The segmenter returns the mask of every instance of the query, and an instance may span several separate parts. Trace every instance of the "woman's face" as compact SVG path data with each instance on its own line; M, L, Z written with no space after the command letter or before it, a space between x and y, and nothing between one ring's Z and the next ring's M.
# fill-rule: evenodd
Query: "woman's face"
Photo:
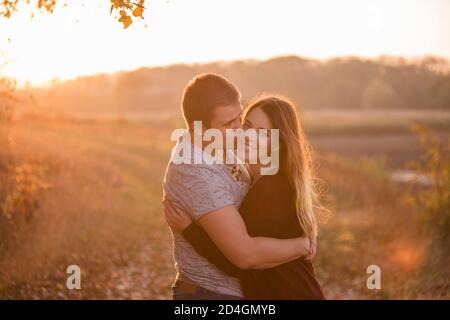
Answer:
M253 144L246 140L246 147L247 151L248 159L250 158L250 150L255 148L261 148L268 151L262 153L267 155L271 154L271 129L274 129L273 125L271 121L265 112L260 108L255 108L249 112L243 120L243 130L254 129L257 131L257 140ZM259 129L266 129L266 139L260 140L260 133ZM259 149L257 149L257 154L253 155L257 157L256 162L261 165L260 161L265 162L264 160L260 159L258 155L260 154Z
M273 127L272 123L269 118L264 111L260 108L255 108L252 110L247 114L243 124L244 129L251 129L249 128L258 129L273 129Z

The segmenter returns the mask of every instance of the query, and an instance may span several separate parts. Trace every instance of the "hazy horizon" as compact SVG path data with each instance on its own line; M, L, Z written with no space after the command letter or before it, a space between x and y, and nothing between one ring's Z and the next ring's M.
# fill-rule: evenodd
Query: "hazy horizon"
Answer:
M326 63L333 60L357 59L361 61L366 61L381 62L382 59L404 59L405 62L414 64L416 62L428 58L445 59L450 69L450 58L436 55L427 55L407 57L407 56L382 55L374 57L359 56L353 55L339 56L335 56L327 58L318 58L292 54L284 54L263 58L248 58L224 60L217 60L197 62L184 62L182 61L165 64L151 65L144 65L133 68L127 69L107 71L77 75L73 77L65 78L55 77L44 82L35 83L28 81L22 82L18 81L18 87L23 89L32 88L38 89L41 88L51 88L53 85L79 79L104 75L111 76L122 73L131 73L141 69L168 68L179 66L185 66L187 67L228 64L239 63L262 63L274 60L294 57L297 58L315 62Z

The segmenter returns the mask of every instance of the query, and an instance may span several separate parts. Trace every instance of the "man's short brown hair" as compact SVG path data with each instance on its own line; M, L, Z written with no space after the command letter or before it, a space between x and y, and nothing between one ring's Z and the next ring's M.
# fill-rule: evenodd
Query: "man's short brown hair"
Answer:
M215 74L199 74L188 83L184 90L182 100L182 112L188 128L192 129L191 126L194 121L202 121L202 123L205 127L209 127L212 113L215 107L223 105L228 105L240 102L240 92L232 83L223 77Z

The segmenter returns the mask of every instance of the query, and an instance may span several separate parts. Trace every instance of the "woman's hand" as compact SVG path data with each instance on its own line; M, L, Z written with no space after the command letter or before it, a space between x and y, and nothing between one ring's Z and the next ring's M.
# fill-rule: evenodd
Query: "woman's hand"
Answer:
M168 224L173 232L181 234L185 228L186 228L192 223L192 219L185 212L170 201L166 197L163 200L163 206L165 215L165 219Z

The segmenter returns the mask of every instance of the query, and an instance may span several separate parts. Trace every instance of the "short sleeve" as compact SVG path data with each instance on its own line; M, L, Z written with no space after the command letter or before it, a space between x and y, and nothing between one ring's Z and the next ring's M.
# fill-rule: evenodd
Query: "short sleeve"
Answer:
M205 214L222 208L231 205L235 204L234 198L223 172L217 165L175 164L170 164L168 168L163 186L166 194L168 198L178 204L196 220Z

